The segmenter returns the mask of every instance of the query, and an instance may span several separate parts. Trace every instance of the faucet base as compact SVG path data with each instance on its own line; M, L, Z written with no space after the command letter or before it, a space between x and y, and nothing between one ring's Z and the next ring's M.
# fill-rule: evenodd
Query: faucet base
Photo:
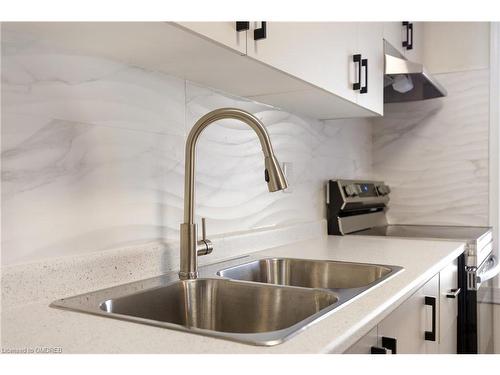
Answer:
M178 275L179 275L179 279L183 280L194 279L198 278L198 272L184 272L180 271Z

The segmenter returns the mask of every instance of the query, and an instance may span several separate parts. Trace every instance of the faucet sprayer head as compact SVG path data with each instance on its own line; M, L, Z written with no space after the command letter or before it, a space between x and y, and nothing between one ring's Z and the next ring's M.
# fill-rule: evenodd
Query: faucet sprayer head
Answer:
M273 155L265 157L265 181L267 182L269 191L273 192L286 189L288 186L286 179L282 170L275 156Z

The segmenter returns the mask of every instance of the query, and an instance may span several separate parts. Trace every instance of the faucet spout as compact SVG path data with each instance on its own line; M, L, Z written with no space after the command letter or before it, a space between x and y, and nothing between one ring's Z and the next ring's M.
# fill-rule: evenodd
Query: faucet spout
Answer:
M180 268L179 277L182 279L189 279L196 278L198 274L197 269L197 259L198 253L201 255L211 252L211 243L207 240L198 241L196 224L194 223L195 193L195 173L196 143L203 130L209 125L217 121L224 119L234 119L239 120L248 125L254 130L259 139L264 157L264 178L268 185L268 190L271 192L287 189L287 182L278 161L275 156L268 133L261 121L251 114L245 111L234 108L222 108L209 112L198 120L191 130L186 141L185 160L184 218L184 222L181 226L180 237ZM206 247L206 250L199 251L201 247Z

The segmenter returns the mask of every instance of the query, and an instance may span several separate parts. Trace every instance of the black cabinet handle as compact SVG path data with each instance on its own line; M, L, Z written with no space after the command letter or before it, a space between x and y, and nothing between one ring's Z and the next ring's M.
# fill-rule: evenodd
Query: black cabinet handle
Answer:
M410 42L406 49L410 50L413 49L413 23L410 23L408 26L410 34Z
M401 23L403 24L403 25L406 29L406 41L403 41L402 44L407 50L409 50L413 49L413 23L406 21Z
M425 340L428 341L436 341L436 298L434 297L430 297L426 296L425 299L425 305L433 307L432 308L432 331L425 331Z
M250 22L246 21L237 21L236 24L236 31L239 32L249 30L249 26Z
M387 350L388 349L379 347L373 346L371 348L371 354L387 354Z
M402 24L404 28L405 26L406 32L406 40L402 42L402 45L405 49L408 45L409 41L409 22L407 21L403 21Z
M354 83L353 84L353 90L360 90L361 88L361 69L362 71L361 64L361 54L354 54L353 57L353 62L358 64L358 76L357 74L358 81Z
M397 340L396 338L386 337L382 337L382 346L387 349L390 350L392 354L397 354Z
M361 65L364 69L365 73L365 84L362 88L361 86L360 92L361 94L365 94L368 93L368 59L363 59L362 58ZM360 81L361 83L361 80Z
M264 21L261 22L261 27L259 28L254 29L254 40L257 41L255 40L265 39L267 36L267 29L266 22Z

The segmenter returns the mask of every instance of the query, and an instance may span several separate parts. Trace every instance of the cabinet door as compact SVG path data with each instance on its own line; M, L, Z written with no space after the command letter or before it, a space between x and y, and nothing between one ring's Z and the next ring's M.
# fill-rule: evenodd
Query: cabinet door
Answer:
M382 346L382 337L388 337L397 339L397 354L414 354L437 353L437 336L435 341L429 341L425 340L425 332L432 330L432 314L431 307L425 305L425 297L429 297L436 298L436 310L438 307L439 275L436 275L402 304L380 323L378 327L379 341L378 345ZM435 320L437 334L439 320ZM436 317L440 314L436 311Z
M430 354L435 354L439 353L439 347L440 319L439 321L440 311L439 286L440 274L437 274L424 285L421 289L421 293L420 302L423 307L423 314L421 314L421 321L423 334L419 337L424 340L425 346L425 353ZM426 340L426 332L432 332L433 326L434 322L434 340ZM428 296L434 301L434 307L426 305L425 301Z
M406 35L404 33L405 28L403 27L402 22L385 22L383 26L383 36L385 40L386 40L394 47L404 55L404 50L402 44L404 39L406 41Z
M423 53L424 31L424 22L411 22L413 29L412 45L412 49L404 49L404 53L406 58L411 61L416 62L423 63ZM404 39L406 41L406 35Z
M363 22L358 24L358 50L362 57L367 62L367 66L362 70L361 87L367 87L364 94L363 89L358 92L357 103L366 108L381 115L383 114L384 103L383 99L384 69L383 36L383 23L379 22ZM366 76L368 79L366 82Z
M250 22L250 29L247 34L247 55L255 59L337 95L352 102L356 102L357 94L352 88L354 77L354 65L352 61L352 55L356 52L357 34L357 23L329 22L266 22L266 35L264 39L254 40L254 30L261 28L261 22Z
M439 336L439 353L454 354L457 352L457 332L458 310L458 296L455 296L458 287L457 270L457 260L456 260L440 272L440 308L439 325L440 329ZM456 298L449 298L454 296Z
M222 44L238 52L243 55L247 53L247 31L242 31L238 32L236 29L236 22L178 22L179 25L196 33L210 39Z
M374 328L354 344L348 349L343 354L371 354L371 348L377 346L378 344L377 325Z

